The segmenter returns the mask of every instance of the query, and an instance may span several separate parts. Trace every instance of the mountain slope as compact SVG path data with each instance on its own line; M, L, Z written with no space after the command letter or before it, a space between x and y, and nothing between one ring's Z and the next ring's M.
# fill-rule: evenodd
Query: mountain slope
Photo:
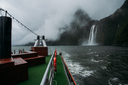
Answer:
M126 0L125 2L120 9L119 9L113 14L108 17L107 17L103 19L98 22L97 23L98 31L97 35L97 39L96 39L98 43L106 45L128 45L128 39L127 35L128 31L128 1Z
M126 0L122 6L114 13L113 14L98 21L97 20L93 20L89 17L87 13L80 9L76 11L75 15L74 13L74 18L72 22L71 22L69 26L65 26L65 27L60 29L60 30L62 29L66 30L59 36L59 39L55 41L47 41L48 45L80 45L84 42L88 41L90 31L91 27L91 26L95 24L97 28L97 33L96 42L101 45L128 45L128 34L127 36L128 30L128 0Z
M96 22L95 20L91 20L91 19L88 15L87 13L80 9L79 10L78 9L74 15L74 18L72 22L71 22L69 26L67 26L68 31L67 29L64 33L62 33L59 39L53 42L50 41L50 44L48 41L48 44L57 45L79 45L86 39L88 39L90 31L91 25L92 25Z

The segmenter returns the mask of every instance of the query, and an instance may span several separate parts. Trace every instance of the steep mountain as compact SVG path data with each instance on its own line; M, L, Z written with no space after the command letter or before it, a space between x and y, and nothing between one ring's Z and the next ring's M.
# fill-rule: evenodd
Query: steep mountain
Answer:
M101 45L128 45L128 35L127 37L128 29L128 0L126 0L122 6L113 14L98 21L93 20L90 18L89 18L88 14L83 11L84 10L79 9L74 15L74 19L71 23L69 27L68 25L68 29L71 29L67 31L66 31L63 33L62 34L58 40L51 44L62 45L77 45L81 44L81 42L87 41L89 37L90 29L93 24L95 24L97 28L97 33L96 42Z
M113 14L105 18L100 20L101 21L98 21L96 25L97 25L98 30L97 31L97 39L96 39L99 44L108 45L128 45L128 34L127 36L128 30L128 0L126 0L124 4Z
M91 20L91 19L88 15L87 13L80 9L78 9L74 15L74 19L73 20L70 24L70 25L65 28L69 29L67 30L63 33L61 35L59 39L53 42L54 41L49 41L48 44L57 45L79 45L86 39L88 39L90 31L91 26L96 22L95 20Z
M54 41L48 41L47 44L50 45L80 45L84 42L88 41L90 30L92 25L96 25L97 31L96 38L96 42L101 45L128 45L128 34L127 36L128 30L128 0L126 0L122 6L118 9L113 14L98 21L96 20L92 20L87 13L82 10L83 9L78 9L74 15L74 19L72 21L69 26L66 26L62 28L60 28L60 32L63 28L64 30L64 31L60 36L58 40Z

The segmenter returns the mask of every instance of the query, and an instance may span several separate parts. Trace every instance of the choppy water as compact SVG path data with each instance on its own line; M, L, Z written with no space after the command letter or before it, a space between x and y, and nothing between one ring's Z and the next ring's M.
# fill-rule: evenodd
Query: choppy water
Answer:
M62 54L74 79L77 85L128 85L128 47L124 47L108 46L49 46L49 54L51 54L53 50L53 49L57 49L60 52L62 52ZM22 47L20 48L24 48L25 50L29 50L32 48L28 47ZM12 47L12 51L14 49L19 49L20 47Z

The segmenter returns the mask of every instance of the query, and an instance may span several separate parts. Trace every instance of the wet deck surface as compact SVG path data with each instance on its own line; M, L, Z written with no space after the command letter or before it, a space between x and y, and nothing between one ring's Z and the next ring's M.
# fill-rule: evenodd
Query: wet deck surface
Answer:
M44 64L39 65L31 67L28 68L28 72L29 76L28 80L25 81L18 84L16 85L40 85L42 78L46 69L48 64L51 57L51 55L50 55L46 57L46 63ZM53 81L53 85L56 85L55 82L56 81L57 81L57 85L64 85L68 85L68 81L64 71L63 65L61 60L60 56L57 56L57 71L55 75L55 78L53 80L56 80L54 81Z
M54 80L56 80L57 81L57 85L69 85L68 80L65 73L64 68L62 63L61 58L60 56L57 56L57 72L56 72ZM55 85L56 85L55 82L55 81L52 83Z
M18 84L16 85L40 85L40 83L41 81L47 66L49 61L51 57L52 56L47 56L46 59L46 63L44 64L39 65L31 67L28 68L28 80L25 81Z

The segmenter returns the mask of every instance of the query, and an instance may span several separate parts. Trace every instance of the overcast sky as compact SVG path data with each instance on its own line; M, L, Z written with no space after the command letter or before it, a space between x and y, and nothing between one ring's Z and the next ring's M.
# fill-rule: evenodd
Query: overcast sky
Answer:
M52 40L53 40L57 39L60 33L59 32L59 28L69 24L72 20L74 14L77 10L78 9L82 9L89 14L89 15L92 19L99 20L103 18L108 16L113 13L123 4L125 0L0 0L0 7L6 10L12 15L24 24L29 28L35 32L40 35L45 35L47 39ZM35 38L36 40L36 35L33 34L19 24L15 21L13 19L12 28L12 43L13 45L20 44L25 44L25 43L34 41ZM2 13L3 15L5 14L3 13Z

